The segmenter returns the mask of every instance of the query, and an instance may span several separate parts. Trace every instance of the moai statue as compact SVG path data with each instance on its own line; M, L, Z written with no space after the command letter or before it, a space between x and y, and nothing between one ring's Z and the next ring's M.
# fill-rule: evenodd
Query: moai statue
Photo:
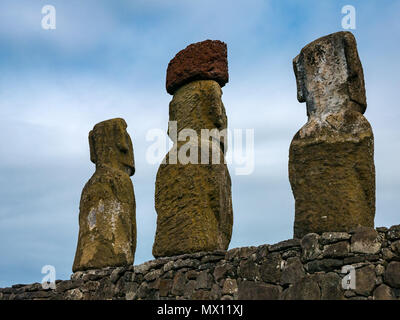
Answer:
M169 126L168 133L174 144L159 168L156 179L155 206L157 213L157 229L152 253L155 257L176 255L203 251L226 250L229 245L232 233L233 217L231 195L231 179L224 160L227 144L227 119L224 106L221 99L222 92L221 87L228 83L227 50L226 44L220 41L206 40L189 46L177 54L168 64L166 88L173 98L169 106Z
M96 166L96 171L86 184L82 192L80 203L79 224L80 228L77 248L73 268L73 272L112 266L133 265L136 246L136 223L135 212L136 208L133 185L130 178L135 171L132 142L126 130L127 126L126 122L121 118L117 118L97 123L89 134L90 156L91 160Z
M306 102L308 121L295 135L290 146L289 163L289 177L295 201L294 237L299 238L310 232L320 233L331 231L349 231L359 226L374 227L375 205L374 139L371 126L363 115L367 106L366 101L363 72L354 36L349 32L339 32L318 39L304 47L293 62L297 85L298 102Z

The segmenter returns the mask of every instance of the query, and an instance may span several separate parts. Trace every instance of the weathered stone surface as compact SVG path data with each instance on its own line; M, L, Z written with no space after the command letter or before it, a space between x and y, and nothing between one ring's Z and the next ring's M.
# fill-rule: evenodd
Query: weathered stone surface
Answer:
M213 262L216 262L221 260L225 257L224 256L218 255L210 255L202 257L201 261L201 265L202 264Z
M187 299L192 299L194 291L195 291L196 285L196 281L192 280L189 280L186 284L184 290L184 297Z
M228 295L226 294L232 295L236 294L238 291L238 287L236 279L231 279L229 278L224 281L224 282L222 290L222 294Z
M57 292L63 292L72 289L74 289L83 285L83 281L81 280L72 281L70 280L66 280L68 281L63 281L57 284L56 289ZM41 288L41 284L39 288L39 285L36 290L38 290Z
M341 286L341 279L338 274L333 272L330 272L326 274L314 274L314 278L318 283L321 290L321 300L340 300L344 299L344 293Z
M256 254L258 248L253 246L249 247L243 247L239 249L238 253L238 257L241 259L246 259L250 258L255 254Z
M384 275L385 269L385 267L383 265L379 264L377 266L376 264L375 271L377 276L381 276Z
M72 271L77 271L104 267L129 265L133 264L136 245L135 199L133 187L130 177L135 171L132 142L126 130L127 125L123 119L118 118L97 123L89 134L90 153L91 161L96 164L96 170L83 189L80 202L79 225L80 227L77 248Z
M347 257L344 260L344 265L362 263L366 261L375 261L379 260L380 256L378 255L366 254L362 254L364 255L359 255Z
M266 257L267 256L269 252L268 247L269 249L269 245L262 245L258 247L255 253L256 255L257 260L259 261Z
M192 296L192 300L212 300L211 292L207 290L195 290Z
M144 276L144 279L147 281L152 281L158 279L159 279L159 277L163 274L163 270L162 269L158 269L153 271L152 271L148 273Z
M248 280L259 280L260 278L259 266L252 261L250 260L244 260L240 262L240 263L238 271L238 275L242 278Z
M382 284L374 290L373 297L374 300L395 300L395 297L391 288L388 286L384 284Z
M281 295L282 290L283 289L279 286L257 282L247 281L242 281L239 286L238 293L238 299L241 300L279 300Z
M319 235L314 233L310 233L303 237L301 241L302 257L303 261L308 261L316 259L320 257L322 257L322 252L319 247Z
M220 144L215 142L209 143L210 149L200 147L205 139L191 138L189 142L178 141L169 127L169 135L174 142L174 146L167 155L157 174L155 196L155 206L157 213L157 228L153 250L154 257L175 255L203 251L226 250L231 239L233 220L231 193L231 179L226 165L224 161L224 153ZM179 89L175 94L170 106L170 121L177 121L177 132L181 132L183 128L191 128L199 136L201 129L211 128L222 130L226 128L226 119L225 110L221 100L221 89L216 81L208 80L202 80L189 83ZM182 163L180 155L190 145L190 157L194 154L200 154L195 162ZM206 150L210 151L206 158L209 164L201 164L202 155ZM212 161L213 153L219 155L219 159ZM206 139L208 143L214 140Z
M179 259L174 262L173 269L178 269L187 267L192 268L198 267L200 263L198 260L186 259Z
M400 288L400 262L394 261L393 261L389 263L386 269L385 276L385 283L389 284L392 287L396 288Z
M273 245L269 246L268 250L270 251L268 252L281 251L286 250L290 248L300 247L300 240L298 239L288 239L290 240L285 240Z
M186 281L184 273L180 272L177 272L173 280L172 289L171 293L178 296L184 294L185 285Z
M151 290L149 287L149 284L146 282L142 282L138 288L136 294L138 299L145 299L149 297Z
M176 90L185 84L197 80L215 80L222 88L228 81L228 71L227 48L226 43L216 40L208 40L196 43L190 45L183 50L177 53L175 57L170 61L167 69L166 88L168 93L174 94Z
M225 277L229 274L231 274L231 270L234 268L229 264L227 263L223 263L225 264L218 265L215 267L213 275L215 280L218 281Z
M351 252L370 254L375 254L380 251L381 247L381 242L380 242L378 233L372 228L362 227L358 227L355 231L351 239Z
M293 64L297 83L298 101L307 103L308 122L297 132L292 141L289 154L289 177L295 200L295 212L294 235L298 239L308 233L339 232L347 232L358 226L374 227L375 209L375 170L373 157L374 151L373 133L370 125L363 115L366 107L365 91L362 67L358 56L355 39L350 32L338 32L316 40L302 49L300 54L294 59Z
M260 274L263 281L271 283L277 283L280 281L281 273L281 267L283 267L283 261L280 256L279 253L270 253L262 263L260 266Z
M96 291L100 286L100 283L96 281L88 281L90 282L86 282L80 289L83 293L92 291Z
M206 289L211 287L213 281L212 276L207 272L209 271L202 271L199 275L196 280L196 289Z
M125 296L125 300L134 300L137 296L136 292L138 288L138 285L135 283L130 284L132 285L127 286ZM160 291L160 297L161 295L161 289Z
M392 251L398 256L400 257L400 240L396 240L398 241L394 241L391 245L391 247L390 245Z
M343 232L324 232L321 237L321 244L326 245L324 244L329 244L333 243L350 239L351 235L347 233Z
M350 246L348 242L346 241L342 241L340 242L339 242L324 246L323 255L324 257L331 258L341 258L345 257L349 254L350 250Z
M282 258L286 260L293 257L298 257L300 252L299 248L295 248L297 249L290 249L283 252L282 253Z
M395 258L395 254L388 248L383 248L382 251L382 255L385 260L389 261Z
M190 271L186 272L186 278L189 280L193 280L197 279L200 273L199 271L195 270L188 270Z
M308 276L301 279L287 289L283 293L283 300L320 300L321 296L320 289L317 282L312 277Z
M112 272L110 276L110 279L112 283L116 283L119 279L121 276L124 271L125 273L125 268L121 267L117 267L119 268L115 268Z
M68 300L82 300L83 298L83 293L77 288L73 289L72 289L66 292L65 299Z
M376 278L375 269L373 265L369 265L359 269L356 269L356 285L355 292L360 295L367 296L371 295L373 289L374 289L376 282Z
M320 260L315 260L310 262L306 264L306 267L307 271L311 273L318 272L322 271L327 272L333 271L340 268L343 264L343 260L339 259L335 259L327 258L326 259Z
M304 277L305 277L305 273L304 270L303 265L298 257L294 257L288 259L282 271L281 280L281 284L284 285L292 284L298 281Z
M395 240L400 239L400 225L395 225L390 228L387 233L387 238L390 240Z
M208 80L203 81L194 81L187 84L180 88L174 95L169 105L169 121L174 123L170 123L168 131L171 140L176 141L183 129L190 129L195 131L200 138L203 130L212 130L217 129L221 131L227 128L227 118L225 108L221 98L222 96L222 90L216 81ZM221 138L221 145L225 147L226 141Z

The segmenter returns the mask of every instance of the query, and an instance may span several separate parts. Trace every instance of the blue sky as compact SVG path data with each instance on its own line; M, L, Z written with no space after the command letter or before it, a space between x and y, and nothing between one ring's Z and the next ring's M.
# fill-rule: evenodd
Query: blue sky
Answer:
M400 1L317 1L257 1L189 1L163 0L122 1L88 0L84 1L36 0L2 0L0 4L0 116L3 132L0 147L0 287L18 283L40 282L42 265L55 265L58 279L69 279L77 242L79 203L82 188L95 170L89 159L87 134L97 122L116 117L124 117L134 145L136 172L132 179L136 193L138 236L135 264L152 259L151 250L155 234L154 185L158 166L146 163L145 154L150 143L145 138L149 128L167 129L168 104L172 97L165 92L165 74L169 60L188 44L208 39L218 39L227 42L230 80L223 90L223 98L230 128L255 129L255 171L249 176L235 176L231 167L234 215L234 229L230 248L277 242L291 237L294 217L294 202L287 174L288 149L292 137L306 121L305 105L297 102L295 81L291 61L306 44L321 36L341 30L341 8L348 4L355 6L357 21L355 34L365 75L368 107L365 115L372 124L375 136L375 157L377 180L377 201L376 226L388 226L400 223L400 170L398 164L400 145L398 93L399 87ZM48 3L56 7L57 13L57 30L41 29L41 8Z

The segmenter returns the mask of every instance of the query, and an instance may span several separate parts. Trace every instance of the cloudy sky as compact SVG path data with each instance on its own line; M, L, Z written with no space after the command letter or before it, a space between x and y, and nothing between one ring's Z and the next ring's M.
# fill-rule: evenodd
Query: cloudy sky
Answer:
M352 31L356 37L365 75L368 105L366 116L374 128L377 183L376 226L389 226L400 223L400 169L398 165L400 143L398 94L399 90L400 2L388 0L338 1L243 0L238 1L134 0L129 1L79 0L2 0L0 4L0 116L3 136L0 142L0 287L18 283L42 282L41 268L45 265L55 265L58 280L70 277L77 242L79 203L82 188L95 170L89 159L88 132L97 122L116 117L125 118L133 142L137 172L132 179L136 193L138 236L135 264L150 260L156 225L156 213L154 209L154 185L158 165L147 163L145 155L151 142L146 141L146 133L152 128L167 129L168 104L172 97L165 92L165 75L168 62L179 51L191 43L209 39L220 39L228 44L230 82L222 89L230 129L255 129L255 169L251 175L235 176L235 164L230 165L233 191L234 229L230 248L277 242L291 237L294 217L294 202L287 174L288 148L293 135L306 121L305 104L297 103L295 81L291 61L306 44L321 36L341 30L342 6L350 4L356 8L356 29ZM56 7L56 30L43 30L41 9L46 3Z

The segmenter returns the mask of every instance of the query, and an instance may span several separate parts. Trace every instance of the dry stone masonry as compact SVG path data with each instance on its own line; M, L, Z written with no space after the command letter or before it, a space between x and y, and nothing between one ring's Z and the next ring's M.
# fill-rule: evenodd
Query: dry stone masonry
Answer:
M168 66L167 75L167 91L174 94L169 106L169 118L170 124L168 133L174 145L160 166L156 177L155 206L157 213L157 227L153 251L155 257L170 256L205 251L226 250L230 242L232 232L233 220L231 193L231 179L223 157L226 151L226 137L219 140L212 134L212 130L218 134L227 128L227 119L224 106L221 99L222 92L221 87L228 80L227 67L227 54L226 45L219 41L208 40L190 46L178 53ZM204 130L209 130L210 135L204 136ZM188 161L184 160L188 151L190 155Z
M97 123L89 134L90 156L92 162L96 164L96 171L84 187L81 197L79 219L79 235L73 270L78 271L107 267L133 265L136 246L136 239L135 200L133 186L130 178L135 171L132 142L126 130L128 124L122 119L118 118Z
M365 92L363 72L354 37L350 32L338 32L316 40L302 49L300 53L293 61L297 84L297 94L299 102L306 102L308 121L295 135L290 146L289 163L289 177L295 200L295 213L294 236L299 238L310 232L320 233L328 231L348 231L358 226L373 227L375 212L375 187L374 140L371 126L363 114L367 107Z
M166 300L185 299L205 299L230 300L243 299L284 300L303 299L312 300L400 300L400 225L389 228L359 228L349 232L327 232L320 235L314 233L308 234L300 239L291 239L272 245L238 248L226 251L201 252L157 259L136 266L118 267L110 267L72 273L71 280L56 281L56 289L43 290L41 284L21 285L0 289L0 299L7 300L36 299L69 299L73 300L108 299L123 300L162 299ZM353 268L355 275L355 289L345 290L342 283L347 274L341 272L344 266Z

